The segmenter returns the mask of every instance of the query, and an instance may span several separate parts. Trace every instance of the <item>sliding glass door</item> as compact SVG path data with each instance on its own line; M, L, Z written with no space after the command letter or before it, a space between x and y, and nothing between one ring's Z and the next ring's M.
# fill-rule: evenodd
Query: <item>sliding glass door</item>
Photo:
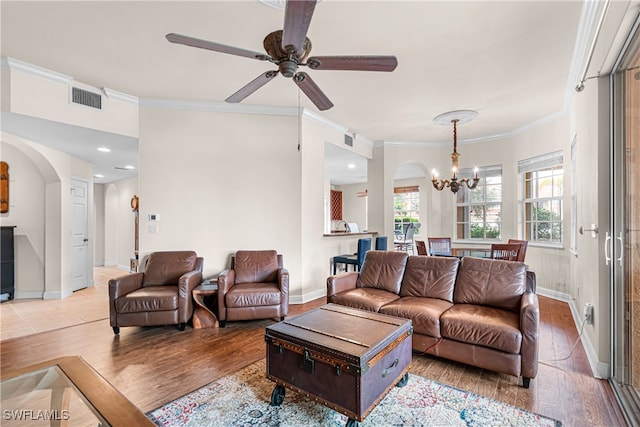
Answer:
M633 420L634 424L640 422L640 32L636 27L636 34L631 38L626 50L612 76L613 109L612 182L612 213L613 225L608 247L611 251L613 303L612 359L613 361L611 382L629 418Z

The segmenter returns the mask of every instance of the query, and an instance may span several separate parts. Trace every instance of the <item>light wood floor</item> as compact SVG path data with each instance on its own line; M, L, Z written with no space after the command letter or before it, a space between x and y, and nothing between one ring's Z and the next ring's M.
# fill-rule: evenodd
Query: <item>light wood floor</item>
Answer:
M195 330L189 327L182 332L173 327L122 328L119 337L114 336L109 325L106 280L127 272L104 268L95 268L96 287L78 292L62 301L11 301L0 304L1 337L0 346L0 370L4 372L65 355L80 355L140 409L147 412L264 357L264 328L275 321L228 322L226 328ZM583 347L579 343L569 357L570 351L578 336L568 304L540 296L541 315L539 372L528 390L521 387L515 377L499 374L428 356L414 356L411 372L431 379L561 420L565 426L622 426L626 425L607 381L593 378ZM290 306L290 317L324 304L324 298L309 303Z

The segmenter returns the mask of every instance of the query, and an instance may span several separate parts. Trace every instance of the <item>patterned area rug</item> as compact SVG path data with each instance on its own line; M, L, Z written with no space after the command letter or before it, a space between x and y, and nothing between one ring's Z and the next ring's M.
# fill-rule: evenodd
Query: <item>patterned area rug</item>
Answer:
M157 426L296 426L325 426L345 427L347 417L310 400L288 389L281 407L270 406L271 393L276 384L266 378L265 360L262 360L165 405L146 414ZM394 387L360 425L365 426L544 426L561 427L562 422L490 399L435 382L419 376L410 374L408 384L403 387Z

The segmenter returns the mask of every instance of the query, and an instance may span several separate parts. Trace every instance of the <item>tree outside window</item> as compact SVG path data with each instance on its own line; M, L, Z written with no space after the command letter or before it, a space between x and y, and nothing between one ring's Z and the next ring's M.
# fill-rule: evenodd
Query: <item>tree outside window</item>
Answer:
M489 166L478 169L478 175L480 179L477 186L474 190L470 190L464 186L456 193L456 239L463 239L491 240L500 239L501 231L502 172L501 166ZM474 172L470 169L460 170L459 176L463 178L472 177Z

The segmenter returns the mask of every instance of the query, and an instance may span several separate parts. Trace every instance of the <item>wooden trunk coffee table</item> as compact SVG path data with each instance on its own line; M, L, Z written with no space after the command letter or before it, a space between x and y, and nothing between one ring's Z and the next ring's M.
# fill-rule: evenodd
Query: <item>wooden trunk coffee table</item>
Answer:
M276 383L271 399L271 405L279 406L285 398L285 387L310 397L316 401L349 417L347 426L356 425L380 402L392 387L405 385L408 379L408 372L412 357L412 325L410 320L333 304L328 304L309 312L265 328L267 377Z

